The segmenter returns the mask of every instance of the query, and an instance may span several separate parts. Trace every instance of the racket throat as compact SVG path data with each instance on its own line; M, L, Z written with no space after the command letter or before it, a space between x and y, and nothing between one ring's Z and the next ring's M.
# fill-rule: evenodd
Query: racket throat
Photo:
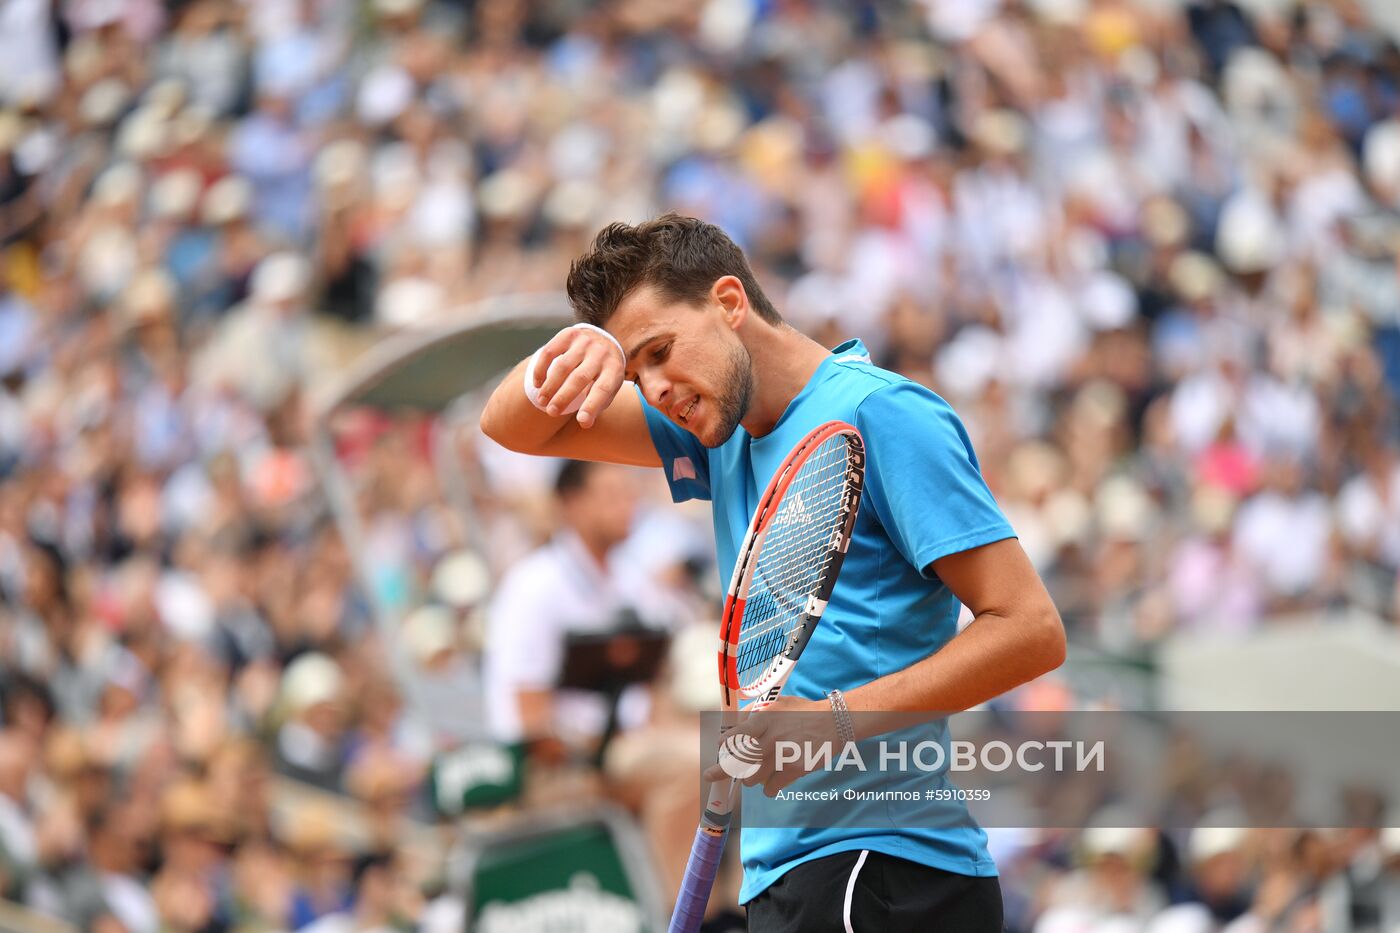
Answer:
M749 708L750 710L762 708L772 703L780 693L795 664L794 655L791 651L786 651L775 659L757 680L743 691L745 695L753 699L754 703Z

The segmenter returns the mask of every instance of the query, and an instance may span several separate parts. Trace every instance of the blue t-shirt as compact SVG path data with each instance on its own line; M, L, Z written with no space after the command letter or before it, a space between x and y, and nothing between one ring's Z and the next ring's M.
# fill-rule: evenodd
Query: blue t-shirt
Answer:
M712 500L721 583L725 586L760 495L791 448L817 425L842 419L860 429L868 452L865 490L853 537L832 599L783 692L815 701L834 688L850 690L923 660L954 638L960 604L929 567L938 558L1015 536L984 482L967 433L951 407L935 393L897 374L875 367L859 340L838 346L789 405L770 434L755 439L740 426L729 440L713 450L643 400L648 426L676 502L696 498ZM745 873L740 900L746 903L796 864L842 851L869 849L964 875L990 877L997 873L986 847L986 835L968 818L952 828L906 826L891 812L887 828L804 828L744 827L740 840ZM749 787L745 801L762 790Z

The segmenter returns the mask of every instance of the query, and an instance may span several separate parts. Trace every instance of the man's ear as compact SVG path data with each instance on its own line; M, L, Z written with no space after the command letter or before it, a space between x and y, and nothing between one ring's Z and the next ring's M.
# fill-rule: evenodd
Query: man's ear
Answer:
M736 331L747 319L750 309L750 303L742 282L736 276L726 275L716 280L711 290L711 296L719 305L726 321L730 328Z

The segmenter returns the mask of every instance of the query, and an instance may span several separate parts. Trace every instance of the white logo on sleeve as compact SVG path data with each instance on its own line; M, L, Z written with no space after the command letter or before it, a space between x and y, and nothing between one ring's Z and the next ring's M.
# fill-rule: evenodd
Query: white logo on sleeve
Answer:
M689 457L679 457L673 460L672 467L672 481L677 481L685 479L698 480L694 464Z

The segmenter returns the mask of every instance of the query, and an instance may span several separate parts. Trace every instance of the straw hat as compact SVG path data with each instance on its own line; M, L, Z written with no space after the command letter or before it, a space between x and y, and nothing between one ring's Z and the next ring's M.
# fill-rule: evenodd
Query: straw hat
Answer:
M253 194L251 184L244 178L234 175L229 175L221 179L208 189L204 197L201 215L201 219L206 226L220 226L246 217L251 205Z
M184 220L190 217L198 203L203 184L200 174L195 169L183 168L162 174L151 187L149 204L152 215L161 219Z
M260 304L277 304L295 300L303 296L310 282L311 270L308 261L298 254L286 250L268 256L255 267L250 284L250 294L253 301Z
M319 704L334 701L342 695L344 688L344 676L339 665L326 655L318 653L307 653L298 657L287 667L282 678L281 691L282 702L290 713L297 713Z

